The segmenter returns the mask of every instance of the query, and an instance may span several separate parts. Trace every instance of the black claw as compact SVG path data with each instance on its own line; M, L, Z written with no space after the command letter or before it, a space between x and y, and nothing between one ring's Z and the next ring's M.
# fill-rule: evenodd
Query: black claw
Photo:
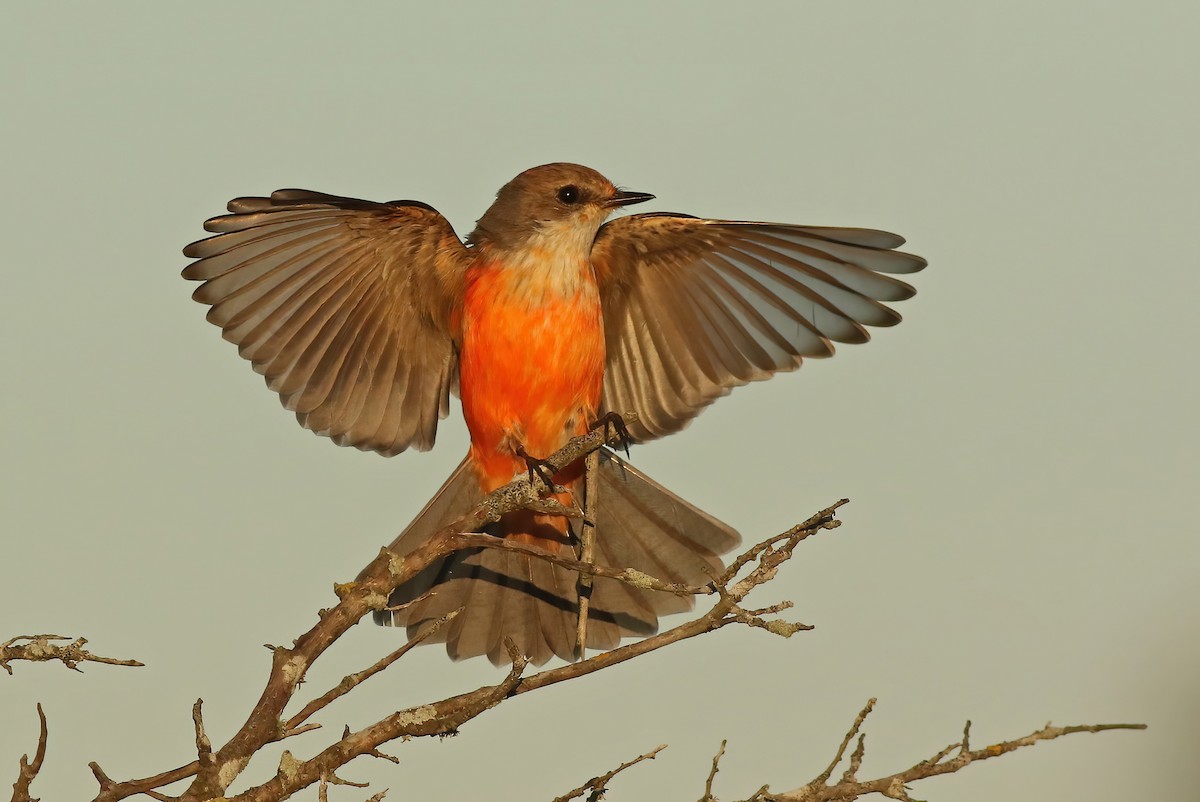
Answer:
M541 480L552 493L556 486L554 481L555 467L548 461L533 457L527 453L523 447L518 446L515 453L526 462L530 485L535 484L535 476Z
M625 452L627 459L629 455L629 446L634 441L621 415L611 411L606 413L588 427L590 432L604 426L606 440L617 439L617 447Z

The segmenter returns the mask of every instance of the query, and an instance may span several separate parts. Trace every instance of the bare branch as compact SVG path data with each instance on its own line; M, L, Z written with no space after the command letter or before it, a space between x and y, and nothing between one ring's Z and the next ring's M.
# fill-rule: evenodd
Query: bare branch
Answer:
M827 781L844 757L845 751L850 742L858 735L865 720L869 716L878 700L873 696L858 714L851 727L844 737L833 759L826 769L811 782L823 784Z
M565 802L582 796L590 791L587 802L597 802L607 790L607 785L616 775L641 762L654 759L658 753L667 748L667 744L661 744L649 752L622 764L605 774L593 778L579 787L561 796L555 798L552 802Z
M472 512L445 527L408 555L382 550L355 582L335 585L337 605L320 611L317 623L289 646L271 646L272 665L261 696L241 726L223 746L214 748L203 726L200 702L192 709L198 759L185 766L144 779L116 783L91 763L100 788L94 802L116 802L137 793L175 802L199 802L222 797L263 746L320 727L309 719L368 679L388 668L457 613L433 623L410 641L363 670L349 675L286 720L282 715L311 666L336 641L371 611L386 609L392 591L441 558L464 548L509 549L577 571L586 589L585 577L601 576L659 592L687 595L715 595L715 602L709 611L657 635L525 678L526 659L507 641L512 667L503 681L443 700L396 711L354 733L347 728L338 739L304 761L285 751L272 778L229 799L239 802L278 802L316 783L319 799L327 798L329 784L357 785L340 779L335 772L360 755L398 761L379 748L393 740L455 733L462 725L513 696L586 675L695 636L737 623L785 637L812 627L776 617L793 606L788 601L757 608L741 606L752 590L772 580L800 542L819 532L839 527L835 512L848 501L842 499L806 521L748 548L708 585L697 587L674 584L625 568L593 564L588 553L576 559L477 533L483 525L520 508L545 509L548 487L537 477L516 481L489 494ZM1136 725L1098 725L1094 727L1048 728L1020 739L973 752L965 729L962 741L945 748L906 771L868 781L857 780L866 751L862 727L874 703L872 699L844 736L830 765L810 783L792 791L774 795L765 785L749 798L757 802L815 802L852 799L872 792L907 801L907 783L960 769L969 763L1072 732L1140 727ZM599 430L575 439L548 460L554 472L595 451L609 439ZM561 799L599 799L614 775L657 754L661 747L590 781ZM725 747L724 741L708 775L702 802L715 802L712 788ZM155 789L192 776L188 789L173 801ZM828 783L857 738L839 782Z
M84 662L92 662L120 666L141 667L145 665L139 661L111 658L95 655L83 648L88 642L86 638L80 637L67 644L54 643L53 641L70 641L71 637L48 634L40 635L20 635L0 643L0 666L11 675L13 671L10 662L16 660L39 662L60 661L71 670L80 671L78 664Z
M1048 725L1023 737L974 750L969 747L970 722L965 726L962 740L940 750L932 756L904 770L872 780L860 781L856 779L865 753L865 737L859 732L877 700L871 699L859 714L840 744L834 759L818 776L801 787L781 793L773 793L764 785L745 802L844 802L871 794L877 794L904 802L915 802L908 794L908 785L932 777L956 772L975 762L996 757L1039 742L1057 739L1063 736L1083 732L1095 733L1113 730L1145 730L1145 724L1106 724L1057 727ZM858 741L840 781L831 785L827 780L844 758L847 747L857 735ZM949 757L956 749L957 755Z
M163 787L195 775L200 767L198 761L194 761L181 767L145 778L121 782L114 781L103 771L97 762L94 761L88 764L100 787L96 799L119 800L135 795L144 794L160 798L153 790Z
M719 750L713 758L710 770L705 785L705 793L698 802L716 802L716 798L713 796L712 789L713 783L719 770L719 762L725 752L727 741L722 740Z
M441 530L411 554L400 556L383 549L356 581L334 586L340 603L324 611L315 626L295 641L292 647L272 647L273 662L265 689L239 731L215 753L216 772L196 775L196 763L165 773L173 777L197 776L181 799L205 799L223 796L224 789L242 773L252 756L265 745L292 735L280 718L311 664L356 623L373 610L385 609L390 592L438 559L464 547L455 537L461 532L475 530L509 512L543 503L541 494L549 489L538 479L519 479L491 493L468 515ZM557 471L617 437L600 429L573 439L547 460ZM103 785L94 802L115 802L133 793L144 792L146 780Z
M272 646L273 661L265 688L239 731L215 753L216 771L198 777L198 761L148 778L118 783L100 773L96 775L101 787L93 802L114 802L179 779L197 776L182 799L205 799L219 797L244 769L253 755L264 746L301 731L288 728L280 717L311 664L342 635L371 611L385 608L391 592L433 562L464 547L465 540L454 538L462 532L475 530L509 512L532 506L539 507L545 500L540 496L549 489L538 479L530 480L522 478L492 492L469 514L441 530L415 551L402 557L384 549L363 572L359 581L334 586L340 603L321 612L318 623L288 647ZM618 437L600 428L573 440L546 460L557 471ZM471 693L454 699L473 698Z
M521 553L577 572L581 575L585 574L613 579L639 588L681 595L709 595L716 592L714 585L696 586L667 582L637 570L627 568L617 569L586 560L570 558L528 544L495 537L491 535L466 532L457 532L446 536L446 540L456 550L483 548Z
M711 611L697 619L643 641L593 656L587 660L524 678L517 671L505 682L439 702L398 712L358 732L349 734L307 762L293 761L269 783L249 790L237 798L262 802L281 799L360 755L382 756L377 747L395 738L447 734L506 697L584 675L681 640L734 623L747 623L778 631L777 623L789 630L803 626L781 622L761 622L737 605L746 594L770 578L799 542L819 531L837 527L831 508L784 533L750 549L760 559L746 577L727 588L685 588L601 566L586 566L598 574L618 576L664 592L719 593L720 599ZM311 662L303 663L297 658L308 653L315 657L376 604L385 604L391 587L421 570L445 551L497 542L488 536L446 530L425 545L417 558L383 552L359 582L336 586L340 604L325 611L314 628L297 640L293 648L273 647L272 675L256 710L285 701L296 690L293 684ZM250 734L266 743L315 728L302 722L353 687L394 662L416 642L412 642L362 672L349 677L284 723L276 717L263 726L261 712L253 715L234 738L214 754L214 771L200 774L180 799L187 800L219 796L261 746L250 740ZM97 802L112 802L157 786L150 783L196 775L199 761L155 778L118 784L104 781ZM246 739L244 757L237 750L239 736ZM752 612L758 614L787 608L778 605ZM515 654L513 666L524 666L524 657ZM535 549L531 556L552 557Z
M852 754L847 768L842 776L841 782L846 783L855 782L857 779L857 773L861 767L862 761L865 755L865 735L860 734L855 748Z
M718 584L712 588L720 598L710 611L699 617L653 636L596 655L583 661L544 671L521 680L513 695L519 694L595 672L679 641L717 630L730 624L740 623L758 626L784 636L809 626L780 621L754 623L753 618L738 605L754 588L773 579L779 566L790 558L795 547L802 541L823 530L837 528L841 523L834 516L836 510L848 501L842 500L781 534L769 538L750 548L734 561L742 569L757 559L758 563L744 578L730 585ZM726 571L719 579L723 582L731 582L737 572Z
M462 724L510 696L596 671L685 638L717 629L731 623L749 623L756 625L738 603L757 586L772 579L778 566L788 559L797 544L818 531L837 527L832 511L824 511L807 522L769 539L770 548L753 547L759 561L747 576L730 587L720 589L721 598L711 611L698 619L644 641L601 654L577 663L522 679L525 659L509 644L514 669L504 682L453 698L396 713L356 733L346 733L342 739L308 761L292 763L274 779L234 798L243 802L266 802L281 799L312 783L360 755L377 755L379 746L397 738L453 733ZM436 535L434 540L464 548L500 542L491 537L447 530ZM343 600L324 617L329 618L350 601L372 577L370 568L359 587L338 586ZM400 558L405 577L424 568L428 561L417 561L415 566L409 565L409 557ZM563 558L601 574L602 567ZM284 730L302 720L299 715L285 725ZM534 549L531 556L552 557ZM712 592L712 589L687 589L691 592ZM678 588L671 586L662 589L677 592ZM298 649L308 634L296 642ZM790 629L804 625L785 624ZM614 576L623 572L610 570ZM765 628L775 629L760 621Z
M19 770L17 779L13 786L12 802L39 802L37 798L32 798L30 794L30 786L40 771L45 758L48 739L48 729L46 716L40 703L36 707L39 719L39 737L33 761L29 760L28 755L22 755L19 761Z
M311 701L298 713L290 718L283 727L288 734L294 733L298 734L300 725L314 714L364 681L390 666L445 625L461 612L461 608L433 622L399 648L377 662L367 669L344 677L339 684L321 696Z
M192 708L192 717L195 736L195 744L198 760L198 777L207 782L220 782L217 777L218 765L212 750L212 744L205 730L202 714L203 699L197 699Z
M849 499L844 498L787 531L759 543L744 552L732 561L729 566L719 579L720 584L726 584L730 581L745 567L758 558L763 551L773 548L776 543L786 541L799 532L821 528L834 528L841 523L834 521L834 515L838 509L849 503Z
M399 737L452 734L463 724L501 702L516 685L526 664L525 658L514 650L510 642L510 654L513 658L512 668L501 683L434 703L399 711L361 730L348 734L307 761L296 762L267 782L229 798L229 802L277 802L318 781L323 776L330 777L335 769L362 755L370 754L381 745ZM191 796L190 789L181 799L204 799Z
M598 506L598 495L600 491L598 478L599 466L599 451L594 451L587 455L585 466L585 506L581 527L578 557L581 563L589 564L594 562L594 546L595 524ZM578 570L578 610L576 634L576 657L583 660L586 656L587 628L594 572L585 567Z

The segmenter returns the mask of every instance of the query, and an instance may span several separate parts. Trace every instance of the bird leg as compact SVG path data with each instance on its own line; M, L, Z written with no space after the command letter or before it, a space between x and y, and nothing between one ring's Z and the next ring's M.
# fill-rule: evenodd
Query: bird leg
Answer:
M625 452L627 459L629 455L629 447L633 439L621 415L615 412L609 411L589 425L589 431L593 431L603 426L606 439L611 439L615 436L618 442L617 447Z
M521 445L517 445L514 450L516 455L525 461L528 473L529 481L531 485L535 483L535 476L541 480L549 492L558 492L558 487L554 481L555 467L548 461L532 457Z

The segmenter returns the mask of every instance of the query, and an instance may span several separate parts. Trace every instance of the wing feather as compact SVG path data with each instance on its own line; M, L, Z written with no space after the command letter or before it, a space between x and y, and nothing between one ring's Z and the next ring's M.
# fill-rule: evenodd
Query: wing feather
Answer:
M834 343L861 343L870 339L869 327L893 326L902 318L885 303L904 300L916 293L912 286L889 275L915 273L926 265L922 258L894 250L904 239L884 231L701 219L667 212L621 217L602 226L592 249L592 262L601 286L607 347L603 410L638 413L639 420L630 428L635 440L649 440L681 429L706 406L735 387L799 367L805 357L818 358L833 355Z
M423 450L433 446L438 420L448 412L448 398L457 376L457 337L452 309L459 303L469 254L446 220L430 206L409 200L379 203L290 188L262 197L236 198L227 205L230 214L213 217L204 226L216 235L186 246L184 254L195 259L182 273L186 279L202 282L193 298L211 307L207 316L232 341L304 426L339 443L390 455L411 447Z

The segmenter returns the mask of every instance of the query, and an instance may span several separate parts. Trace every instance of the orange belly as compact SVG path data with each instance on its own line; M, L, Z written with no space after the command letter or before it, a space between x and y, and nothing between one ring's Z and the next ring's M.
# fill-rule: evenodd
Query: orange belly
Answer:
M529 292L538 285L526 275L514 281L515 270L489 265L473 267L465 292L460 360L460 395L471 438L470 458L486 493L526 473L526 463L513 452L519 446L538 459L548 456L574 436L584 433L595 416L600 402L605 356L605 345L599 296L591 266L584 263L568 285L571 291ZM579 468L561 472L558 481L565 484L578 477Z

